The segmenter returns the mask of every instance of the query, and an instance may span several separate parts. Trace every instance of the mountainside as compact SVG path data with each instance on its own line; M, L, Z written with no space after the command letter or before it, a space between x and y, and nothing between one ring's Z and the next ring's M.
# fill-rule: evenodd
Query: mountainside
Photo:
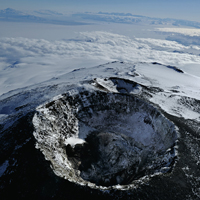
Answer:
M200 78L198 74L194 74L192 67L187 71L176 66L164 65L157 62L128 63L120 62L112 62L89 68L81 68L41 83L12 91L0 96L0 149L1 153L0 164L0 194L3 199L9 199L14 195L16 199L77 199L81 198L112 199L200 199L200 171L199 167L200 149L200 94L199 90L200 84Z

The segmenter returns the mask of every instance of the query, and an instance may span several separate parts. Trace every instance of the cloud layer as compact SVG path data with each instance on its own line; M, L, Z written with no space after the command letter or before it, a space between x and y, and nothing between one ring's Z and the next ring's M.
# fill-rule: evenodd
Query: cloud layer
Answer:
M110 61L143 62L157 62L165 64L176 65L192 63L200 63L200 56L197 54L191 54L191 49L195 48L191 46L185 46L173 41L150 39L131 39L125 36L114 34L107 32L82 32L79 37L71 40L49 41L41 39L13 38L1 38L0 41L0 83L2 86L1 93L20 87L36 83L68 72L76 68L89 67L104 63Z

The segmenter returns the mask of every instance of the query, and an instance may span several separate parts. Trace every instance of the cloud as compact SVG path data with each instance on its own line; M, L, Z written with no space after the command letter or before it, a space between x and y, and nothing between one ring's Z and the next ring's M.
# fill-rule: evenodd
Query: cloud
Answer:
M165 32L168 36L167 35L166 40L173 41L175 41L181 44L188 46L194 45L198 47L193 47L193 49L195 48L199 50L200 46L200 29L196 29L182 28L157 28L158 32L165 34Z
M163 32L173 33L177 33L190 36L200 36L200 29L182 28L157 28L158 31Z
M176 34L166 37L167 40L173 41L177 41L177 42L182 44L185 45L193 45L200 46L200 36L191 36L179 34Z
M37 83L48 79L68 72L78 68L86 67L90 67L111 61L118 60L116 61L137 62L157 62L172 65L177 65L189 63L200 63L200 56L191 54L183 51L190 49L190 47L179 44L176 42L164 40L146 39L131 39L128 37L122 35L114 34L107 32L82 32L79 37L69 40L50 41L41 39L13 38L0 38L0 74L1 93L9 91L9 90ZM180 49L183 52L179 53Z
M172 35L174 36L169 36L165 39L167 40L156 39L146 38L139 38L136 40L147 44L152 48L152 49L160 51L164 51L177 53L186 54L191 54L199 56L200 54L200 46L197 46L197 44L199 45L200 44L198 41L200 38L195 41L191 39L190 41L189 37L194 38L191 36L186 36L181 37L180 35L178 36Z
M163 61L168 64L177 64L190 61L195 62L199 62L199 56L187 54L184 55L171 52L168 50L180 50L189 49L189 47L176 43L178 42L164 40L152 39L131 39L125 36L106 32L82 32L79 37L73 40L65 40L55 41L51 42L43 39L10 38L0 39L0 55L4 58L9 60L24 59L30 58L31 62L37 57L45 63L50 63L44 57L49 57L62 59L69 58L90 58L108 60L120 60L134 62L141 61L150 61L155 60L160 62ZM170 61L168 59L170 55ZM35 60L36 64L38 62Z

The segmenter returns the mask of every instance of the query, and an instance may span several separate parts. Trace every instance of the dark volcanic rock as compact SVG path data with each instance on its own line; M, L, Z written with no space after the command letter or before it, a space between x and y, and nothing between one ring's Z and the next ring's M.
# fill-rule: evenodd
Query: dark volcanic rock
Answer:
M36 115L41 121L37 121L41 132L35 139L32 134L34 130L32 120L35 113L35 106L45 90L50 91L55 94L58 88L53 89L44 87L42 91L38 90L28 92L24 99L34 102L21 107L21 99L26 95L24 91L20 94L1 101L3 112L9 111L7 105L12 105L16 112L12 112L0 126L0 148L1 152L0 165L2 175L0 179L0 198L5 199L49 199L137 199L144 200L148 199L177 200L189 199L200 200L200 170L199 166L200 148L199 121L186 119L171 115L161 110L159 111L149 105L148 100L154 93L160 92L151 87L147 88L143 87L143 91L140 97L146 99L145 101L130 95L111 94L100 92L75 90L61 96L40 107ZM176 139L174 131L166 137L162 138L158 133L166 133L167 128L174 130L174 126L165 126L164 122L172 122L179 128L178 149L178 155L175 154L177 147L173 146ZM178 102L190 110L199 111L199 100L184 97ZM151 143L138 137L150 133L144 128L148 125L148 130L154 130L155 136ZM138 161L137 157L146 147L153 144L160 151L155 152L150 147L145 155L140 157L143 161ZM132 131L137 121L142 131L138 132L136 138L130 136L128 129ZM132 161L124 164L125 168L121 167L121 160L125 161L124 156ZM137 115L136 121L130 120L133 113L141 113L145 115ZM151 169L152 163L154 157L163 162L159 162ZM36 147L42 150L43 154L34 146L37 141ZM95 169L98 169L96 176L94 176ZM157 142L155 138L160 138ZM144 171L141 166L145 166ZM124 118L125 113L128 117ZM155 128L162 127L162 129Z
M140 158L139 149L142 148L137 145L133 138L128 137L124 135L113 133L95 133L97 132L89 134L86 139L87 145L87 153L83 152L81 159L81 164L79 168L82 178L98 185L108 186L112 185L123 184L128 184L134 179L135 175L139 173Z
M172 169L174 160L176 156L175 146L177 138L177 134L174 125L152 106L142 100L130 95L110 93L97 91L88 91L84 89L73 90L56 98L52 101L40 106L37 110L38 112L34 117L33 121L35 128L34 135L37 141L37 146L43 153L47 160L51 161L54 172L58 175L76 183L86 185L92 188L101 188L102 186L111 187L117 189L119 184L126 185L126 190L130 187L134 187L135 182L141 178L160 173L166 173Z

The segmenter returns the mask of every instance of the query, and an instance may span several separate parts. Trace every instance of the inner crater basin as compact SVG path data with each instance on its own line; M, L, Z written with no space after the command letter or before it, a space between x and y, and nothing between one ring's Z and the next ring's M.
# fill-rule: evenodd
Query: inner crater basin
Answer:
M147 177L151 177L156 174L171 172L176 155L175 151L175 147L177 136L173 123L163 116L158 110L148 103L132 95L115 93L111 93L94 90L89 91L81 88L71 90L66 93L56 97L51 101L38 107L33 122L35 128L34 135L37 141L36 147L42 151L46 159L50 161L55 174L76 183L94 188L113 188L120 189L122 185L124 188L128 188L136 182Z

